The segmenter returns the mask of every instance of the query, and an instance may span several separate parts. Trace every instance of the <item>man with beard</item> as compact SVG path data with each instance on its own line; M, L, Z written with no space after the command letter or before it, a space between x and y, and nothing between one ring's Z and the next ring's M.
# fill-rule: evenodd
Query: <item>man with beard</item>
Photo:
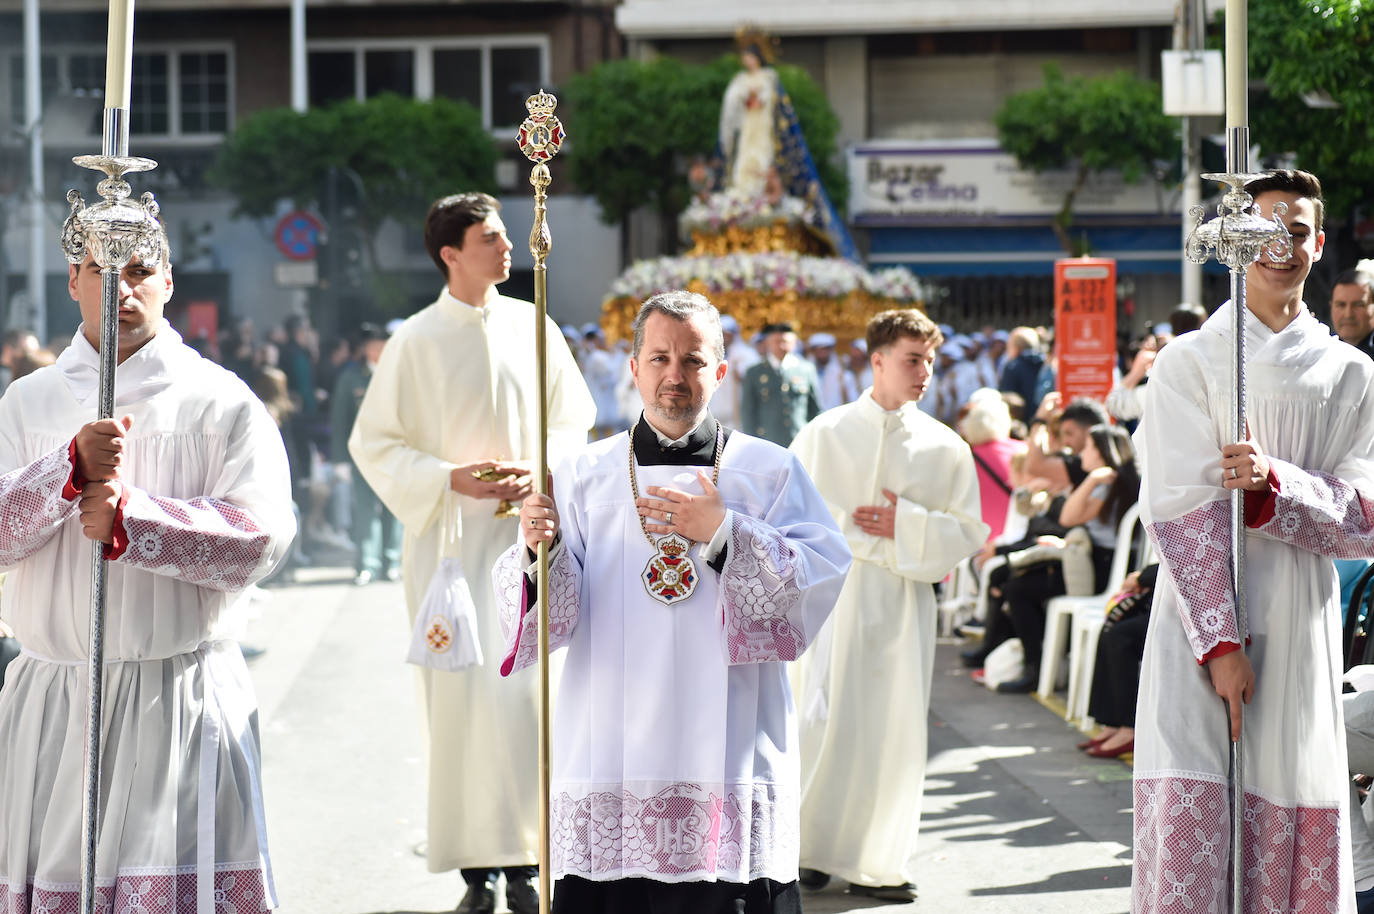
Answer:
M706 407L727 369L718 312L702 295L668 291L646 300L635 322L631 366L644 408L632 430L594 444L556 470L552 496L528 496L520 512L521 539L500 558L494 576L506 639L503 674L538 663L532 556L539 543L550 544L550 649L567 648L553 733L551 817L555 914L648 911L706 914L789 914L799 912L797 730L784 661L796 660L826 620L850 562L850 552L797 458L771 442L724 428Z

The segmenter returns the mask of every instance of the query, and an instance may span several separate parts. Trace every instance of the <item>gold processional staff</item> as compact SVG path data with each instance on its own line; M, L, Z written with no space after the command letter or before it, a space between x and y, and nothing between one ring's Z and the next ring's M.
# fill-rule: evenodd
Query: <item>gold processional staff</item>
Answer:
M547 350L546 327L547 302L546 259L551 247L551 237L547 222L546 193L551 177L547 164L557 153L565 137L561 123L554 114L558 99L542 91L526 100L528 115L519 129L517 140L520 149L534 164L529 178L534 190L534 219L528 243L534 260L535 338L537 377L538 451L535 472L535 487L539 495L549 496L548 457ZM537 552L538 648L539 656L539 897L541 914L549 914L551 897L550 850L550 811L551 733L548 653L549 631L548 544L540 541Z

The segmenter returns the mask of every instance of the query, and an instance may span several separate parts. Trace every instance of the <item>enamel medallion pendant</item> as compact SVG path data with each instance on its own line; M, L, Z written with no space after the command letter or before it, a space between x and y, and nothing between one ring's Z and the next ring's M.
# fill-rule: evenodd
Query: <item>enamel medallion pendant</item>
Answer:
M673 605L689 597L694 591L698 582L697 573L693 562L688 553L691 543L674 533L659 539L656 545L656 551L647 564L642 577L646 590L651 597L666 605Z

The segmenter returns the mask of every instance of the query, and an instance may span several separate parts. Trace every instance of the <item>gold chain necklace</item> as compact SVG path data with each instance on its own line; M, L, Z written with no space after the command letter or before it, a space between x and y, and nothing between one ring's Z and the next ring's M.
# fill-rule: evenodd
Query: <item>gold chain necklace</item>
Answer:
M697 586L698 578L695 565L689 553L693 541L674 532L657 540L648 532L646 518L638 513L637 502L640 497L635 466L634 440L638 425L638 420L629 433L628 464L634 502L641 529L654 551L641 576L646 592L654 599L669 606L691 596ZM713 487L717 484L723 452L723 428L717 422L712 481Z

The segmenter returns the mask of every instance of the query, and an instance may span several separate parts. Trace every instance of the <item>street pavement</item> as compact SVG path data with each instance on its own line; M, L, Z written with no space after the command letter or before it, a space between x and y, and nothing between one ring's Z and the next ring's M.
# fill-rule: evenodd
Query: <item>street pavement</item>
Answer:
M425 838L426 779L416 680L404 659L409 637L401 584L384 582L354 588L348 569L305 569L294 584L269 587L246 631L245 644L265 650L250 662L261 708L264 751L264 788L274 875L284 914L437 914L453 910L464 888L458 873L429 874L418 850ZM807 913L951 911L968 914L1060 912L1118 914L1129 909L1131 798L1129 768L1120 762L1092 760L1073 749L1080 734L1031 698L993 694L973 683L959 666L955 644L942 642L938 649L925 803L916 867L920 899L913 905L893 905L849 896L840 881L803 899Z

